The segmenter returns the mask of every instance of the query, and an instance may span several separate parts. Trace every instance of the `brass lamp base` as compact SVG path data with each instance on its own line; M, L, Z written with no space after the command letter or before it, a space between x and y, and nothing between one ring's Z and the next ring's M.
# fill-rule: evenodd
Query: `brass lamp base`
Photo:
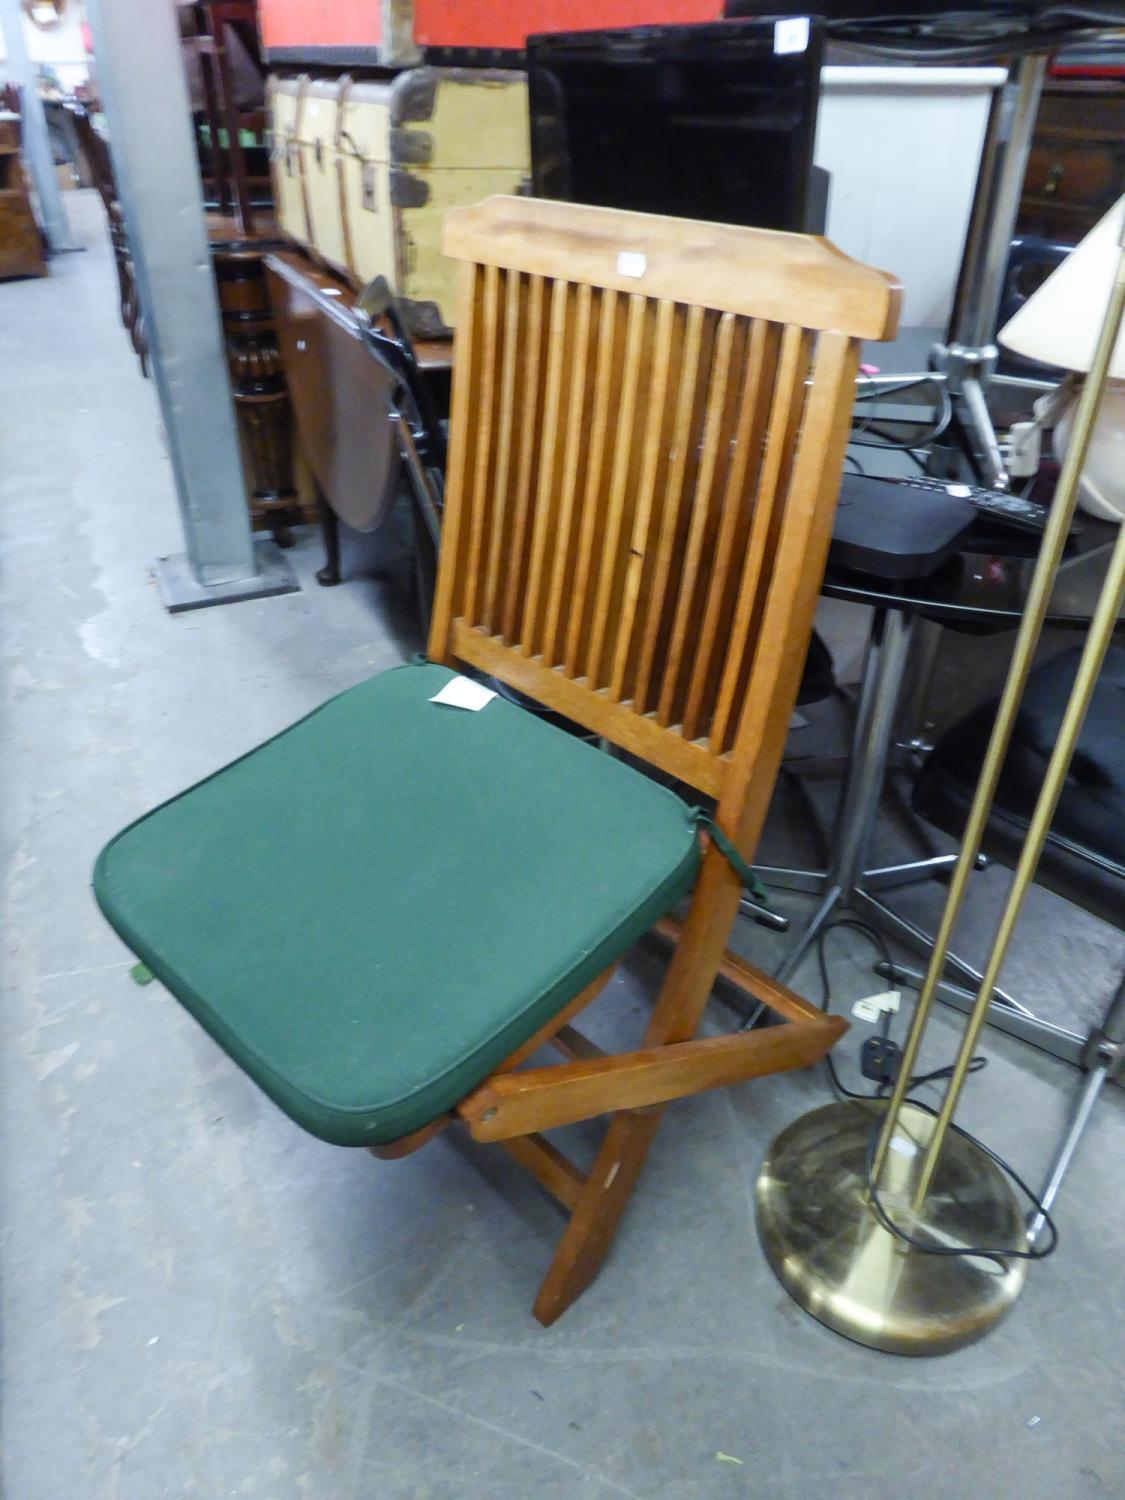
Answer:
M882 1122L886 1105L875 1101L830 1104L799 1119L776 1137L756 1184L759 1235L770 1265L795 1300L822 1323L857 1342L887 1352L925 1356L952 1351L982 1337L1010 1308L1025 1281L1027 1261L932 1255L909 1245L882 1226L870 1201L865 1166L873 1134ZM916 1214L911 1206L917 1171L935 1123L931 1115L905 1103L887 1157L878 1196L890 1219L912 1237L942 1247L1028 1248L1023 1213L1008 1179L983 1152L956 1132L949 1135L923 1209Z

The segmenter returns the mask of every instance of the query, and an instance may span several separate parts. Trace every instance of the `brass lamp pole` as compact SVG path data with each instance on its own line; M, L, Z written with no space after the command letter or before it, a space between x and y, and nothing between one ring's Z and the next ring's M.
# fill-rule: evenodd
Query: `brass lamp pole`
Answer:
M1027 1260L1011 1256L1030 1247L1022 1207L1007 1177L985 1152L951 1126L982 1027L1052 820L1089 702L1125 596L1125 522L1121 525L1072 691L945 1095L936 1117L906 1099L957 920L964 903L1059 567L1101 398L1125 312L1125 228L1123 224L1113 285L1049 518L993 729L891 1099L833 1104L800 1118L774 1141L759 1178L757 1192L759 1234L773 1269L797 1301L826 1325L872 1347L900 1353L931 1354L954 1349L982 1336L1013 1303L1025 1279Z

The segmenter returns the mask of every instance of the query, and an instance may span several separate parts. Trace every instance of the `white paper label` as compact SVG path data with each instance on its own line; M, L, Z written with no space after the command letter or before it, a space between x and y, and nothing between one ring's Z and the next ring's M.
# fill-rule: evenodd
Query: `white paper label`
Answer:
M885 1011L893 1014L899 1012L901 1001L901 992L897 990L888 990L888 991L875 994L866 997L864 1003L872 1005L879 1012Z
M481 684L462 676L455 676L438 693L432 696L431 702L476 712L486 706L497 694Z
M647 259L643 253L635 252L620 252L617 258L617 271L619 275L639 279L645 275L647 268Z
M809 38L809 17L791 17L777 20L774 29L774 51L776 55L795 54L802 53L807 50Z

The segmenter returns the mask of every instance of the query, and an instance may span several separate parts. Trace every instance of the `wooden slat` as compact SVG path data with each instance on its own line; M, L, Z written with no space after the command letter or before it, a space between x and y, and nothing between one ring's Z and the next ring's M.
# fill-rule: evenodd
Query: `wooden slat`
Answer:
M669 301L662 301L657 306L655 340L648 371L647 408L641 444L642 462L639 490L636 497L629 550L625 559L622 592L615 628L616 636L609 687L611 697L618 701L632 696L631 685L627 689L628 671L634 647L634 624L641 592L643 574L649 566L649 534L657 491L667 462L666 409L676 331L676 305ZM701 314L701 309L692 309L693 316Z
M755 506L750 499L756 487L764 447L779 340L779 329L758 319L752 325L732 454L723 494L721 519L715 552L715 565L708 587L706 603L683 720L683 732L687 738L696 738L704 731L722 666L722 649L730 640L735 589L740 576L743 547L739 544L748 533Z
M499 1143L508 1153L533 1175L540 1184L569 1210L574 1210L586 1178L577 1166L547 1139L537 1132L504 1140Z
M437 662L446 659L449 646L449 632L454 608L460 606L459 592L464 571L467 529L463 524L464 512L473 505L466 481L475 470L476 424L471 420L480 356L480 324L478 294L484 276L474 265L460 267L458 304L460 315L454 343L455 359L451 406L451 431L458 436L450 451L442 526L442 564L438 572L428 645L428 655Z
M519 274L511 273L505 277L504 304L504 361L500 389L496 471L483 598L479 611L480 623L491 630L500 626L499 582L506 565L511 487L516 438L517 398L528 353L522 337L521 304L524 294L523 281Z
M629 484L634 444L628 440L634 423L644 355L646 312L646 298L632 294L629 303L621 395L617 415L617 435L609 493L607 498L601 535L597 539L599 554L598 581L593 610L589 655L577 668L595 689L603 684L603 666L616 578L620 569L620 552L626 521L626 506L630 499Z
M804 401L809 337L800 327L790 326L784 330L775 396L772 404L765 460L757 492L756 505L710 738L711 747L718 751L726 749L730 727L737 711L737 693L744 669L752 660L754 650L753 623L761 605L763 576L767 568L769 546L784 499L777 485L791 458L792 443Z
M498 637L491 637L458 618L451 627L451 652L454 657L492 674L545 705L709 795L720 795L728 769L728 758L714 756L704 742L688 742L658 725L654 717L635 714L630 706L612 701L605 690L592 690L586 678L573 679L535 659L511 652Z
M579 676L586 657L590 628L589 586L596 577L600 550L595 546L601 534L603 496L612 462L612 447L607 435L616 430L617 403L620 391L620 361L614 357L621 354L621 342L618 337L618 293L609 291L602 294L599 323L597 361L594 388L589 458L582 502L582 518L578 536L574 591L567 633L565 669L570 676Z
M695 466L693 431L698 391L706 385L700 367L706 312L702 307L689 308L671 431L672 446L659 505L659 516L653 539L655 558L642 614L636 675L631 695L639 713L650 709L650 689L658 641L666 625L669 611L668 589L670 572L682 528L682 512L685 499L685 478Z
M672 620L668 651L656 710L658 722L669 725L676 701L676 689L688 642L687 631L700 572L716 474L725 455L719 452L723 437L723 415L727 406L736 321L732 315L726 313L720 322L708 395L703 438L703 451L693 503L678 596ZM642 663L642 678L647 695L647 671ZM667 545L670 550L673 534L670 530Z
M818 1062L849 1027L844 1018L820 1015L815 1021L791 1022L762 1030L655 1046L594 1060L505 1074L489 1080L458 1105L458 1114L467 1121L475 1140L499 1141L588 1119L600 1114L641 1108Z
M513 513L510 551L504 560L505 578L501 631L506 640L514 642L517 638L524 599L527 547L531 529L531 510L537 466L539 399L544 373L543 340L546 296L544 279L533 276L529 282L527 320L527 365L523 389L518 394L522 407L519 429L519 460L512 503Z
M606 1055L603 1049L599 1047L578 1030L570 1025L564 1025L552 1036L550 1044L571 1060L589 1060Z
M555 544L560 482L562 475L565 380L570 354L568 303L573 292L566 281L556 280L553 285L551 295L546 396L542 425L539 436L540 452L539 478L532 515L531 556L519 647L524 654L533 655L538 649L544 600L545 561L548 551Z
M465 568L465 613L473 621L479 618L478 604L483 578L482 556L488 517L487 501L491 492L490 469L494 459L495 417L498 400L502 353L499 336L499 270L495 265L485 266L481 329L482 361L479 382L476 393L476 423L478 435L473 482L473 503L469 512L469 545Z
M583 456L587 441L585 396L589 379L589 343L592 318L593 296L590 286L578 287L572 333L569 340L570 382L567 403L565 446L562 461L561 491L547 594L546 613L540 654L545 662L554 666L561 652L560 624L575 573L576 551L573 541L575 498L583 477Z

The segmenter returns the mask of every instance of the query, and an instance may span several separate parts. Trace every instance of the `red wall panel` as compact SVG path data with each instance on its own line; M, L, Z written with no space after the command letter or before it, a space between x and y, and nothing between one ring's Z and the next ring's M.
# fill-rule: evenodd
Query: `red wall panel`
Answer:
M263 45L267 48L356 45L378 46L381 42L381 0L259 0L259 22Z
M422 46L474 46L522 48L528 35L540 32L578 31L661 23L683 23L716 20L722 18L722 0L415 0L415 39Z
M661 23L686 23L721 19L722 0L414 0L414 38L420 46L448 46L522 48L528 35L534 32L584 30ZM260 25L264 47L378 46L381 42L381 0L259 0Z

